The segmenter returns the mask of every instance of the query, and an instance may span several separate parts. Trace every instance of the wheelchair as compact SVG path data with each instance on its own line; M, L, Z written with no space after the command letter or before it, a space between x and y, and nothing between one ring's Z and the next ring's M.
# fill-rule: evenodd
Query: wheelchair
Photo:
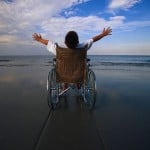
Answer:
M53 59L53 67L51 70L48 74L47 86L48 94L48 104L51 109L54 110L57 106L60 100L60 97L64 95L71 88L76 87L77 84L80 85L80 91L81 97L84 102L89 110L93 110L96 100L96 79L95 74L91 68L90 67L90 59L87 58L87 51L83 49L73 49L58 47L57 45L56 54L56 58ZM63 89L63 84L67 84L69 86L65 89Z

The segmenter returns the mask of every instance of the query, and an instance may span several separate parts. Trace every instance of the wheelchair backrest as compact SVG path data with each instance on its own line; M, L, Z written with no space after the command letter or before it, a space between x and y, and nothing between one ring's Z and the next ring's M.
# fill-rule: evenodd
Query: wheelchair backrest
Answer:
M85 79L86 71L86 64L87 50L84 49L86 48L79 48L75 49L65 48L59 47L57 44L56 53L56 78L58 82L69 83L83 83Z

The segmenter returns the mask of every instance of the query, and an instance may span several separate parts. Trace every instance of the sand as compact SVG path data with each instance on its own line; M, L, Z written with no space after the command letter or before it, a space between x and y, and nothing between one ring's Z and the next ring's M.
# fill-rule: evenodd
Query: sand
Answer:
M143 72L136 70L126 70L94 69L97 80L97 100L96 105L92 113L91 113L86 109L81 101L76 98L75 94L69 94L65 102L64 98L55 112L51 112L47 104L47 98L46 83L48 72L50 68L49 66L42 67L40 66L25 66L23 67L1 67L0 74L0 149L5 150L32 150L36 148L40 150L57 149L73 149L85 149L89 150L93 149L120 150L146 150L150 148L150 121L149 117L150 111L150 72ZM46 126L43 128L46 118ZM42 135L41 133L41 129L43 129Z

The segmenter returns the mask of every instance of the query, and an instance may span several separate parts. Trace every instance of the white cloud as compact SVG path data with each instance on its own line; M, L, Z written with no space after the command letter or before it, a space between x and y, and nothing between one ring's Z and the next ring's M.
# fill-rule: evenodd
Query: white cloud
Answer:
M141 1L142 0L111 0L110 4L109 4L108 8L113 10L114 9L127 9L133 6Z
M50 23L52 28L54 29L57 25L55 24L59 24L59 20L57 18L62 10L66 10L67 8L71 8L72 6L87 2L88 0L63 0L60 4L60 0L42 0L44 1L38 0L26 0L22 1L18 0L16 0L9 3L5 1L0 1L0 26L0 30L1 42L7 40L2 40L2 39L5 35L5 38L7 33L8 37L12 37L11 36L17 37L21 40L16 42L19 42L25 39L30 39L33 32L39 32L39 31L44 29L42 26L44 21L48 20L51 20L54 25ZM50 30L52 34L57 34L58 31L54 30ZM55 17L58 22L54 21ZM8 38L7 42L8 41L12 41Z
M127 19L123 16L113 16L115 17L110 17L109 24L112 26L110 27L117 28L119 27L119 28L123 26L124 26L124 20Z
M69 8L73 5L75 5L88 1L74 0L68 0L62 1L61 0L61 5L57 5L60 1L58 0L51 0L51 3L47 0L43 1L39 0L36 1L36 5L35 6L35 1L31 0L26 0L22 1L16 0L10 4L0 1L0 16L2 16L0 19L1 24L0 25L0 41L1 43L16 42L27 41L28 38L30 43L31 39L31 34L34 32L40 32L44 35L49 35L52 37L62 37L69 29L80 30L86 30L92 26L93 26L92 23L96 25L98 21L100 23L102 19L91 17L76 17L64 18L59 16L59 13L64 9ZM16 37L13 40L12 37Z
M61 35L62 32L68 32L66 31L70 30L86 31L87 30L92 31L96 31L100 29L106 22L103 18L101 18L94 16L82 17L76 16L74 17L66 18L62 17L58 17L54 18L54 17L50 19L49 20L42 23L42 29L45 31L50 33L58 31L59 31Z
M64 13L66 17L68 17L76 13L74 12L76 11L68 10L70 11L65 11Z
M1 35L0 38L0 43L9 43L17 40L18 39L14 36L10 35Z
M38 0L26 0L22 1L18 0L16 0L11 3L5 3L4 1L0 1L0 23L1 21L0 28L0 32L1 40L2 42L3 35L8 35L8 37L12 36L17 37L21 40L25 40L29 39L29 43L31 39L31 34L34 32L39 32L45 36L48 36L53 37L58 39L59 36L61 39L68 30L75 30L80 32L84 34L88 34L92 33L99 32L101 31L103 27L111 26L113 29L122 27L121 28L126 26L125 21L126 18L123 16L117 16L111 17L108 19L101 18L97 16L92 16L82 17L76 16L67 18L60 16L60 12L64 9L67 15L68 15L74 11L70 8L74 5L80 4L86 2L90 1L88 0L62 0L60 5L60 0L42 0L44 1ZM111 8L116 8L124 6L125 7L130 6L140 1L138 0L112 0L110 4ZM144 22L140 23L140 24L145 25L149 25L149 22ZM132 22L127 25L133 26L137 26ZM70 12L66 11L67 7ZM139 22L136 24L139 26Z

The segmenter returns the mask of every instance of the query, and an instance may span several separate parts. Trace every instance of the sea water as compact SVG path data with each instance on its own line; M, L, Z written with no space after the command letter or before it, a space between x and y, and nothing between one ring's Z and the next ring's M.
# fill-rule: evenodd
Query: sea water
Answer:
M95 108L93 113L97 128L100 133L101 137L104 137L104 142L108 148L118 150L122 149L131 150L135 149L138 150L149 149L150 145L149 143L150 139L149 137L150 133L150 121L149 117L150 111L150 61L150 56L113 55L89 55L91 67L95 73L96 77L97 91L97 99ZM47 104L47 92L46 88L47 78L49 72L53 66L53 60L54 56L50 55L45 56L0 56L0 141L1 149L6 150L14 149L17 150L32 150L38 136L38 134L49 111L49 108ZM68 103L71 104L72 99L68 99ZM68 108L63 108L69 111L70 105L68 105ZM77 114L82 116L82 111ZM75 110L71 110L73 114ZM78 111L83 109L77 109Z
M130 69L132 66L132 69L144 69L149 70L150 68L150 56L138 55L89 55L88 58L90 58L91 62L90 60L91 67L95 68L96 69ZM50 55L46 55L44 56L0 56L0 67L16 67L31 66L35 66L33 65L40 66L52 66L53 62L53 58L56 56Z

